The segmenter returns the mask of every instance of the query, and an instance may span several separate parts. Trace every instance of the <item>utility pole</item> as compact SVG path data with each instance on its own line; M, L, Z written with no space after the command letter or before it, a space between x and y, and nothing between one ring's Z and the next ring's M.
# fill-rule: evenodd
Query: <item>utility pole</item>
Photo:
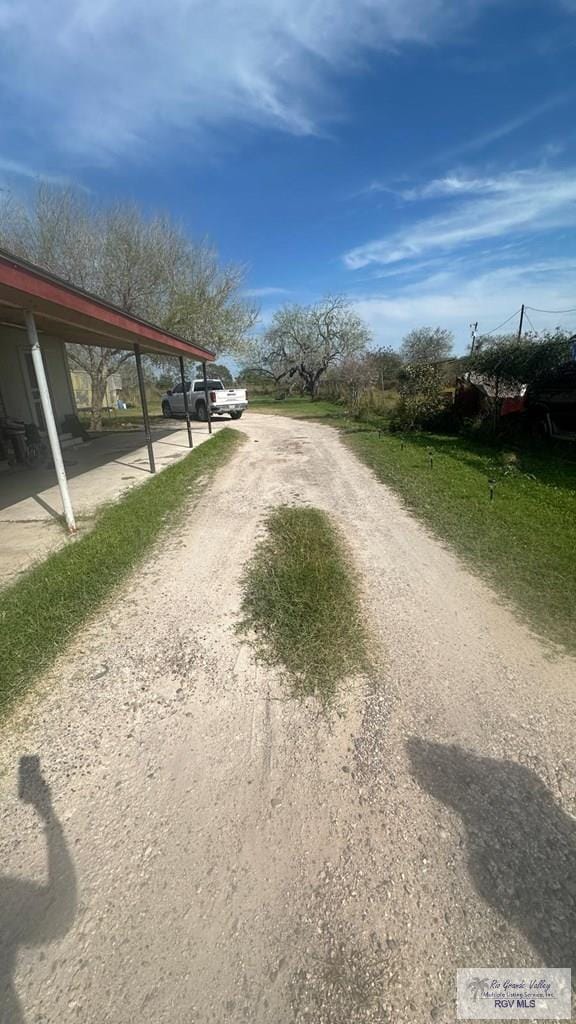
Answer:
M478 321L469 325L471 333L470 356L474 354L476 343L477 335ZM468 382L470 382L471 376L470 370L467 370L464 375L464 379Z
M525 308L524 302L521 306L520 316L520 320L517 339L519 341L521 340L523 325L524 316Z

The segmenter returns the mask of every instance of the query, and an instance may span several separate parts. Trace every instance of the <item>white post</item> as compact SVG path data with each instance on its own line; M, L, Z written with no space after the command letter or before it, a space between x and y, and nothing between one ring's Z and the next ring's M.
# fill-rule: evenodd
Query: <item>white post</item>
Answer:
M60 445L56 423L54 417L50 395L39 341L33 314L29 311L24 311L26 325L42 408L48 434L51 452L55 468L65 517L69 533L77 532Z

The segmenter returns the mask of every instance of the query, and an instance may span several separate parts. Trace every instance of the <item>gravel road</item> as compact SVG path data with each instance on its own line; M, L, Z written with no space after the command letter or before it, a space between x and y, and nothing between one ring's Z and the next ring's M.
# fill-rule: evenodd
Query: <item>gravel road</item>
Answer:
M576 904L575 662L552 656L495 596L404 510L397 498L354 458L332 428L254 413L241 421L248 440L208 488L185 524L173 531L99 617L84 629L1 736L0 932L1 1024L225 1024L361 1024L424 1024L455 1021L455 971L458 966L575 966ZM284 501L326 508L342 528L362 576L365 611L374 639L371 677L352 679L329 718L313 703L293 703L280 676L255 664L250 647L235 634L240 599L239 576L259 534L266 509ZM18 770L20 756L39 756L50 793L36 784L33 762L26 761L19 799Z

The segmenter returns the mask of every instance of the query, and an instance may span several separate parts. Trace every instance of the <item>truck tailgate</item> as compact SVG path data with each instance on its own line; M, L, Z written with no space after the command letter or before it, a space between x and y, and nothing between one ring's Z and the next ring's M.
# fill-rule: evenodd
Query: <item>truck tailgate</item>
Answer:
M246 403L246 393L245 389L229 389L221 391L215 391L215 401L212 403L215 407L220 405L225 406Z

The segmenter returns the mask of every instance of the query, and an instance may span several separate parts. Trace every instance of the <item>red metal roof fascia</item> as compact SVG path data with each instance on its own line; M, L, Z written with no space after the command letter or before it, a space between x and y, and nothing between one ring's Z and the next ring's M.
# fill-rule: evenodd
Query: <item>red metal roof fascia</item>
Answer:
M202 360L213 361L215 357L211 351L194 345L121 311L99 300L43 275L41 271L21 266L0 254L0 283L21 292L31 299L40 299L127 332L135 336L133 341L147 341L174 349L183 353L191 354Z

